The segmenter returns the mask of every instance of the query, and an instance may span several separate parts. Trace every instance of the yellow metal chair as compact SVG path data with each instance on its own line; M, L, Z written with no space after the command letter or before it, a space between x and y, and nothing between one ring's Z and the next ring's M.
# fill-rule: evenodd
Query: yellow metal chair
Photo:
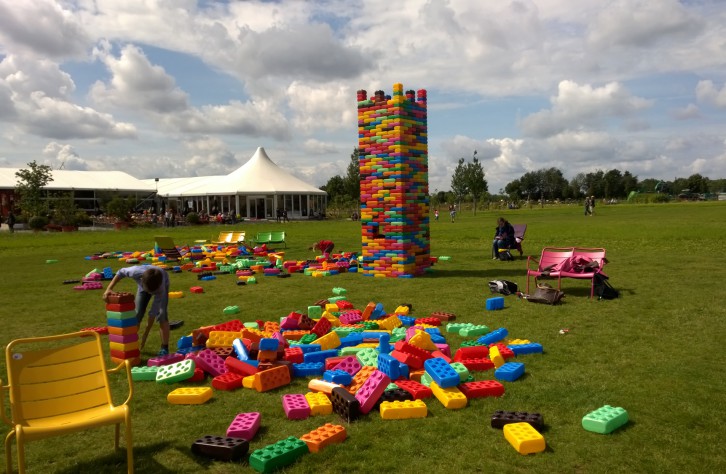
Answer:
M12 427L5 440L6 472L12 473L11 442L16 437L19 473L25 472L25 444L33 441L107 425L115 425L115 448L119 448L120 424L125 423L125 438L128 472L133 473L133 449L129 403L133 394L130 364L126 361L113 369L106 370L100 337L96 332L87 331L54 336L18 339L9 343L6 348L6 358L9 383L3 386L0 380L0 412L2 419ZM125 366L129 388L128 395L123 404L117 406L113 404L108 374L119 371ZM6 396L4 390L9 392L10 414L9 419L4 405Z

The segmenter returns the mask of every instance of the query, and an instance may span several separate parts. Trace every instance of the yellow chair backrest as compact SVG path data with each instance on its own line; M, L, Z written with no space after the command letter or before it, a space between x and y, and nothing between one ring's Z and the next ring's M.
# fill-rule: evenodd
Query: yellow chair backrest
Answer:
M96 332L88 331L61 335L13 340L6 348L6 356L9 384L0 388L9 391L11 419L8 419L3 405L5 397L0 392L0 413L4 421L13 427L6 439L5 445L7 470L12 473L11 444L13 436L17 439L19 471L24 472L24 444L31 441L83 430L93 427L116 424L116 448L119 443L119 429L121 422L126 425L127 460L129 472L133 472L133 461L129 403L133 394L130 366L127 361L112 370L106 370L100 337ZM114 406L107 373L119 371L123 366L126 370L129 389L128 397L122 405Z

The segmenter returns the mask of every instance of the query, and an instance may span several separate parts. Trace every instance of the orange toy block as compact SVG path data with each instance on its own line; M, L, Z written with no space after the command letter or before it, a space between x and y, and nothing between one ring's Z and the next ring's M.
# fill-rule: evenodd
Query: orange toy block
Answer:
M306 443L310 452L317 453L325 447L334 443L341 443L346 439L347 435L346 429L343 426L326 423L326 424L300 437L300 439Z
M122 336L127 335L134 334L138 333L138 326L134 325L135 326L121 327L107 326L108 334L113 335L117 335Z
M263 392L289 384L291 382L290 371L286 366L277 366L277 367L259 372L253 375L252 388L259 392Z
M304 336L311 333L310 332L309 330L292 330L290 331L286 331L283 333L283 337L288 340L297 341L298 341Z
M362 315L362 319L364 320L368 320L375 309L376 307L376 303L372 302L370 302L366 307L363 312Z
M358 390L365 382L372 373L377 369L372 366L363 366L355 375L350 385L347 389L349 393L355 394Z

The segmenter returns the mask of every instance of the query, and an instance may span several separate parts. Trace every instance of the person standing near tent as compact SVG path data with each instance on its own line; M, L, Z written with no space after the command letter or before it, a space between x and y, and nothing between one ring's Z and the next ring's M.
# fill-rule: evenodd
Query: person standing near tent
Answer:
M138 265L119 269L103 294L103 300L107 303L110 294L118 282L124 278L129 277L137 283L137 291L135 300L137 324L140 326L146 312L147 307L153 296L153 302L149 313L149 317L146 328L139 346L140 350L144 347L146 340L155 320L159 321L161 345L158 355L167 355L169 351L169 341L170 327L168 317L168 309L169 277L166 271L154 266L146 265Z

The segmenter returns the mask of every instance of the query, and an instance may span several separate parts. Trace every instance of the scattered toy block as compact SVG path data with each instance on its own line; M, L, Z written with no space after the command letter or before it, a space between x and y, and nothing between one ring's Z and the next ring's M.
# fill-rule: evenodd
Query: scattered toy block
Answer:
M311 409L304 394L286 394L282 396L282 406L288 419L293 420L305 419L309 417L311 413Z
M608 434L626 424L629 420L628 412L623 407L613 407L609 405L604 406L585 415L582 420L582 425L585 430L601 434Z
M421 400L415 400L411 401L385 401L380 404L380 414L382 419L399 419L422 418L426 418L428 412L426 404Z
M528 423L524 422L507 424L503 427L504 437L520 454L528 454L542 452L546 449L546 445L544 437Z
M355 398L359 401L361 414L366 414L371 411L377 401L385 390L388 384L391 383L391 379L386 375L378 370L374 370L365 382L355 394Z
M497 369L501 367L505 363L504 359L499 350L498 346L492 346L489 351L489 357L492 362Z
M441 358L432 358L425 361L424 366L426 372L439 387L443 388L454 387L461 382L459 374L451 367L451 365Z
M309 392L304 395L310 407L310 416L323 415L327 415L332 413L333 407L331 402L326 393L320 392ZM333 388L331 387L331 393Z
M249 442L245 439L233 437L224 437L211 435L207 435L193 442L191 449L193 453L203 456L222 461L229 461L242 459L247 453L249 449Z
M507 347L517 356L521 355L537 353L543 353L543 346L538 343L532 343L514 344L510 343Z
M502 429L505 425L513 423L528 423L535 429L540 432L543 430L544 426L543 416L539 413L534 413L497 410L491 417L491 426L494 428Z
M168 394L167 399L170 404L202 404L211 399L213 392L210 387L182 387L176 389Z
M193 376L196 366L194 360L190 359L186 359L172 364L158 366L155 380L160 383L174 383L189 379Z
M132 379L134 381L155 381L158 367L154 366L142 366L138 367L134 367L131 369Z
M220 390L231 391L242 387L242 381L244 377L237 373L232 372L228 372L214 377L212 381L212 385L215 389Z
M293 463L303 455L309 453L308 445L303 441L294 437L289 437L275 443L256 450L251 453L249 457L249 465L258 472L267 473L272 472L289 465Z
M193 357L197 366L213 377L226 373L228 370L223 359L213 351L210 349L205 349L196 353Z
M506 381L515 381L523 375L525 371L525 367L523 363L515 362L507 362L500 367L496 369L495 374L495 378Z
M260 427L261 421L261 414L258 412L250 412L246 413L238 413L227 429L226 434L229 437L236 437L248 440L252 440Z
M461 392L469 399L473 398L494 397L499 397L503 395L505 391L504 386L499 382L492 380L484 380L480 381L475 381L462 383L458 387Z
M323 379L329 382L335 383L341 385L350 385L352 382L352 376L347 372L343 370L328 370L323 373Z
M504 328L499 328L495 330L478 338L477 342L488 345L494 343L498 342L502 340L508 336L508 331Z
M504 308L504 297L499 296L501 297L492 297L487 299L486 302L486 310L489 311L495 310L499 310Z
M344 420L349 423L357 419L360 415L360 403L356 397L344 388L340 387L334 387L331 392L331 402L333 407L333 411L337 414Z
M429 384L433 394L441 403L446 409L458 409L466 407L468 401L465 395L455 386L445 388L441 387L434 381Z
M414 399L425 399L431 397L433 394L430 387L428 387L414 380L397 380L393 382L402 389L406 391L412 395Z
M289 384L291 380L289 368L283 366L280 366L259 372L253 375L253 379L252 388L259 392L262 392L270 390Z
M346 439L347 435L345 427L338 425L334 425L330 423L326 423L326 424L300 437L300 439L306 443L310 452L317 453L330 444L341 443Z

